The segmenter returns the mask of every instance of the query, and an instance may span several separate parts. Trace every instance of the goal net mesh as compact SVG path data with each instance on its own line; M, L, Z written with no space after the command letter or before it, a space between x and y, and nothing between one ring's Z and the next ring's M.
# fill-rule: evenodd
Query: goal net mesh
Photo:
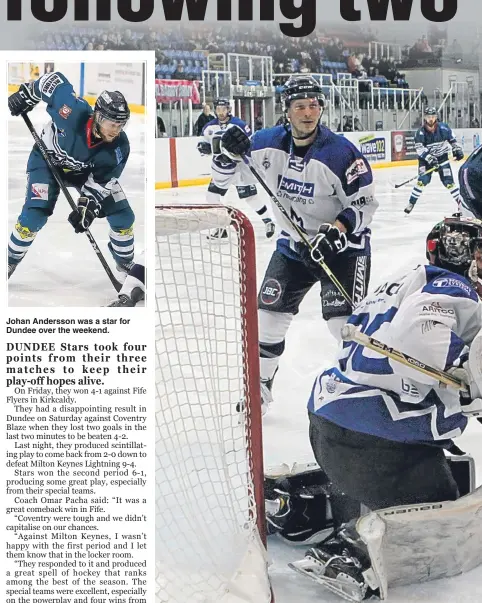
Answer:
M271 600L263 542L264 520L262 485L262 460L259 397L259 374L257 352L257 320L255 306L254 248L252 227L241 212L221 207L161 207L156 209L156 545L157 603L194 603L250 601L260 603ZM226 229L226 238L207 238L217 229Z

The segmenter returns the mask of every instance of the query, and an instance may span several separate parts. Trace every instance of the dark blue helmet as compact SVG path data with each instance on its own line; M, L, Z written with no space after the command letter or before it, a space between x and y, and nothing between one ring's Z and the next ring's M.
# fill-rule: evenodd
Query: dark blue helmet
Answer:
M95 104L94 111L98 117L120 124L126 124L130 116L130 110L126 100L122 93L118 91L103 91L99 96Z
M320 83L311 76L292 76L284 85L284 89L282 93L282 101L285 109L287 110L292 100L312 98L317 99L321 107L324 107L325 103L325 98Z
M427 116L438 116L438 112L436 108L434 107L427 107L424 112L424 115Z
M214 108L217 108L218 106L230 108L230 100L226 98L218 98L214 100Z

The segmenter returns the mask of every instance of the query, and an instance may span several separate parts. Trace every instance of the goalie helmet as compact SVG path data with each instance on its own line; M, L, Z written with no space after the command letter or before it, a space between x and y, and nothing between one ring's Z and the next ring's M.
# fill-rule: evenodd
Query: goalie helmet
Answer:
M130 117L130 110L123 94L118 91L103 91L98 97L94 108L94 112L99 120L105 119L120 124L125 125Z
M313 98L317 99L322 109L325 105L325 97L322 91L321 85L311 76L293 76L285 83L283 92L282 93L282 103L285 109L288 109L293 100Z
M482 221L475 218L468 218L456 215L446 218L435 226L429 234L426 243L426 256L430 264L440 267L469 278L480 297L482 297Z

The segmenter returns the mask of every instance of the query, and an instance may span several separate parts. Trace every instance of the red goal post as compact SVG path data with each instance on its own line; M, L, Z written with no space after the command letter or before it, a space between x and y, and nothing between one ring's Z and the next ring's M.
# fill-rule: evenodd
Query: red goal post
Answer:
M156 544L157 602L212 601L266 603L273 601L267 571L265 517L257 303L255 241L253 227L245 215L236 209L219 205L162 205L156 207L156 499ZM226 229L226 238L209 238L216 229Z

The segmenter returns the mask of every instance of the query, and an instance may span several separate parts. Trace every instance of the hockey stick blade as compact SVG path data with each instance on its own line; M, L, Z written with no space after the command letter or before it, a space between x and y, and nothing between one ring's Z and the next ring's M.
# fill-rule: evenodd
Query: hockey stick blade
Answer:
M35 129L30 119L25 113L21 115L34 140L37 147L55 179L70 206L73 212L78 210L77 206L66 186L58 169L52 162L49 156L47 148ZM122 284L115 277L106 260L89 229L85 229L85 234L111 282L117 293L122 288Z
M394 187L396 189L400 188L408 184L414 180L418 179L420 175L418 173L417 175L399 184L395 184ZM438 165L437 167L431 168L430 170L426 171L424 175L427 175L433 172L438 169Z
M461 381L455 378L446 372L432 367L400 351L390 347L375 338L370 337L358 330L356 326L352 324L347 324L342 327L341 334L343 342L355 342L376 352L412 368L424 374L437 380L442 384L449 386L462 391L467 391L467 386Z
M242 159L243 161L267 194L285 218L291 225L297 233L303 243L312 251L313 248L306 234L291 218L286 210L251 163L248 157L243 154ZM335 275L324 261L322 258L318 262L320 266L338 290L347 303L354 309L355 304Z

